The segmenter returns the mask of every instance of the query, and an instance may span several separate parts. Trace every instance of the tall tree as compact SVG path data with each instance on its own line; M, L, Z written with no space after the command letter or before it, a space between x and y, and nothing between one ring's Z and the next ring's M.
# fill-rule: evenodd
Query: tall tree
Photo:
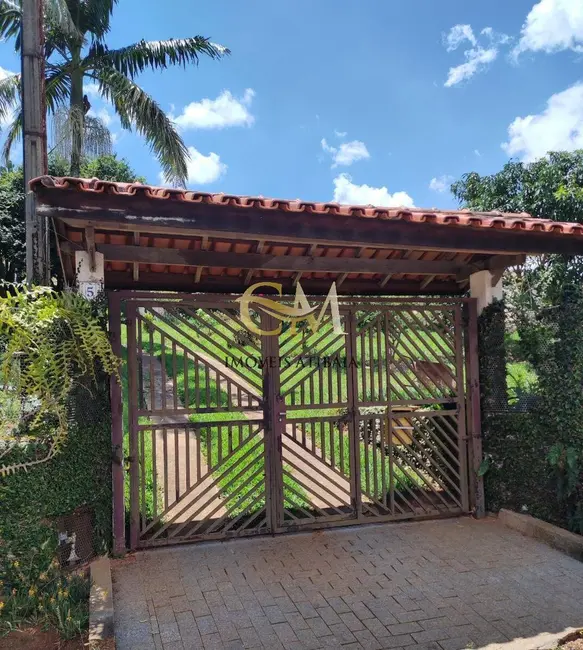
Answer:
M571 152L552 152L533 163L508 162L500 172L482 177L474 172L466 174L451 186L452 192L463 207L476 210L527 213L534 217L566 222L583 222L583 150ZM508 339L507 344L516 359L529 361L534 368L544 367L551 355L551 343L558 335L554 315L562 306L567 296L583 283L583 257L557 254L530 258L525 265L510 271L505 275L505 301L509 318L507 322L509 330L515 330L519 335L519 339Z
M48 112L58 116L66 108L71 135L71 173L78 176L82 164L83 142L86 124L98 129L95 119L88 120L87 113L90 105L84 86L85 82L96 84L101 97L113 105L123 128L136 131L144 136L160 162L163 172L170 182L185 185L187 177L188 150L172 122L153 98L134 81L145 69L162 70L172 65L198 64L201 54L218 60L230 51L201 36L161 41L140 41L122 48L110 49L106 44L112 13L118 0L51 0L45 13L46 96ZM16 51L21 51L21 10L19 0L0 0L0 38L14 38ZM0 81L0 120L6 120L20 101L20 75L14 75ZM5 147L5 157L23 128L19 112L8 130Z
M482 176L475 172L468 173L452 185L451 190L463 208L481 210L497 210L505 212L525 212L535 217L570 222L582 220L583 210L583 150L572 152L551 152L547 156L532 163L513 161L507 162L501 171L491 175Z

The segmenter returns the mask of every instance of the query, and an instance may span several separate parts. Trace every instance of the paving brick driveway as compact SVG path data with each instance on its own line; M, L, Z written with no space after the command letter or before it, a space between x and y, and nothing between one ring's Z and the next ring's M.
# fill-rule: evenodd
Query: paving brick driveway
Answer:
M549 642L548 635L583 626L583 564L506 528L493 519L482 520L461 519L407 524L389 524L331 530L320 532L202 544L147 551L113 563L117 650L244 648L292 649L340 648L407 648L411 650L453 650L470 647L537 648Z

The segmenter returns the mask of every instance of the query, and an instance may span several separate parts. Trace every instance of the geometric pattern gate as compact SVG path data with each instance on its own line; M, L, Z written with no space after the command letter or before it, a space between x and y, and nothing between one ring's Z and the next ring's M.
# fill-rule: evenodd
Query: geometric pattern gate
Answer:
M258 336L249 331L240 320L238 301L229 296L125 293L121 339L127 356L123 372L124 450L127 472L126 500L132 548L371 522L458 515L472 511L476 498L472 479L472 445L468 445L476 418L476 371L471 302L464 299L339 299L340 333L328 312L316 328L283 326L278 336ZM274 328L269 316L263 315L264 330Z

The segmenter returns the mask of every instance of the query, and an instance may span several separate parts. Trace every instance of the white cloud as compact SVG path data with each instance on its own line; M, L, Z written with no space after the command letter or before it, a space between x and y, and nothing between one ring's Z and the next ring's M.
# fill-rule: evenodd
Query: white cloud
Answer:
M205 98L198 102L193 102L185 106L181 114L172 118L181 129L220 129L235 126L251 126L255 119L249 110L256 92L250 88L244 91L243 97L235 98L230 91L225 90L215 99Z
M583 3L579 0L540 0L530 11L522 28L520 40L513 53L516 57L523 51L543 51L548 53L567 49L571 49L578 52L583 52Z
M96 110L91 109L88 114L93 117L99 118L104 125L108 127L113 123L114 117L109 111L106 107L101 107L100 109Z
M345 131L340 131L335 129L334 132L335 136L340 139L342 139L346 137L347 136L347 132Z
M2 80L17 73L14 72L6 69L0 66L0 80Z
M479 47L464 51L466 62L457 66L450 68L448 73L448 77L445 83L445 87L450 87L470 78L477 72L487 67L487 65L496 59L498 52L496 48L486 49Z
M475 148L474 153L477 157L481 157L482 154L481 153L477 148L476 150Z
M473 76L484 69L497 58L500 46L506 44L511 40L508 35L494 31L492 27L485 27L480 32L483 41L488 41L480 44L471 26L458 24L452 27L444 39L444 43L448 52L454 51L464 42L468 42L473 46L464 51L465 62L457 66L453 66L449 70L447 79L444 87L451 87Z
M324 137L321 141L322 150L330 154L333 160L332 168L339 166L349 166L356 161L371 158L365 144L361 141L355 140L345 143L341 143L339 147L334 147L329 145Z
M194 185L199 185L211 183L217 180L226 173L228 166L221 161L218 154L211 152L206 156L199 152L196 148L191 146L187 148L191 159L187 162L188 176L188 183ZM160 182L167 185L167 180L162 171L160 174Z
M506 151L509 156L518 156L525 162L532 161L545 155L549 151L565 150L570 151L583 148L583 82L579 82L565 90L550 97L545 110L536 115L529 115L525 117L517 117L508 128L508 142L502 144L502 148Z
M88 83L83 86L84 92L88 97L97 98L101 98L101 95L99 91L99 85L96 83Z
M454 51L463 41L469 41L474 47L478 44L470 24L458 24L452 27L444 39L447 51Z
M401 191L390 194L387 188L383 186L379 188L369 186L365 184L361 185L354 184L350 175L341 172L333 181L334 185L334 192L333 199L336 203L355 205L372 205L386 207L398 207L402 206L413 207L413 200L406 192Z
M429 184L429 189L440 193L444 193L449 190L449 188L453 180L453 177L449 175L443 175L441 176L432 178Z

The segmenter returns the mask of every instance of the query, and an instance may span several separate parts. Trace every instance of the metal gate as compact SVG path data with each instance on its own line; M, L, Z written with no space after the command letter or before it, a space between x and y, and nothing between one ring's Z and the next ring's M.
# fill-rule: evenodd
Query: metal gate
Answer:
M474 343L476 318L472 301L463 299L357 299L339 301L340 331L329 313L321 318L316 329L283 323L279 335L260 336L246 329L240 317L238 300L226 296L129 294L123 295L121 341L126 340L127 355L123 399L127 407L124 443L129 480L130 546L137 547L368 522L446 516L470 512L477 501L469 467L476 465L468 442L479 421ZM252 312L263 330L276 331L278 323L272 314Z

